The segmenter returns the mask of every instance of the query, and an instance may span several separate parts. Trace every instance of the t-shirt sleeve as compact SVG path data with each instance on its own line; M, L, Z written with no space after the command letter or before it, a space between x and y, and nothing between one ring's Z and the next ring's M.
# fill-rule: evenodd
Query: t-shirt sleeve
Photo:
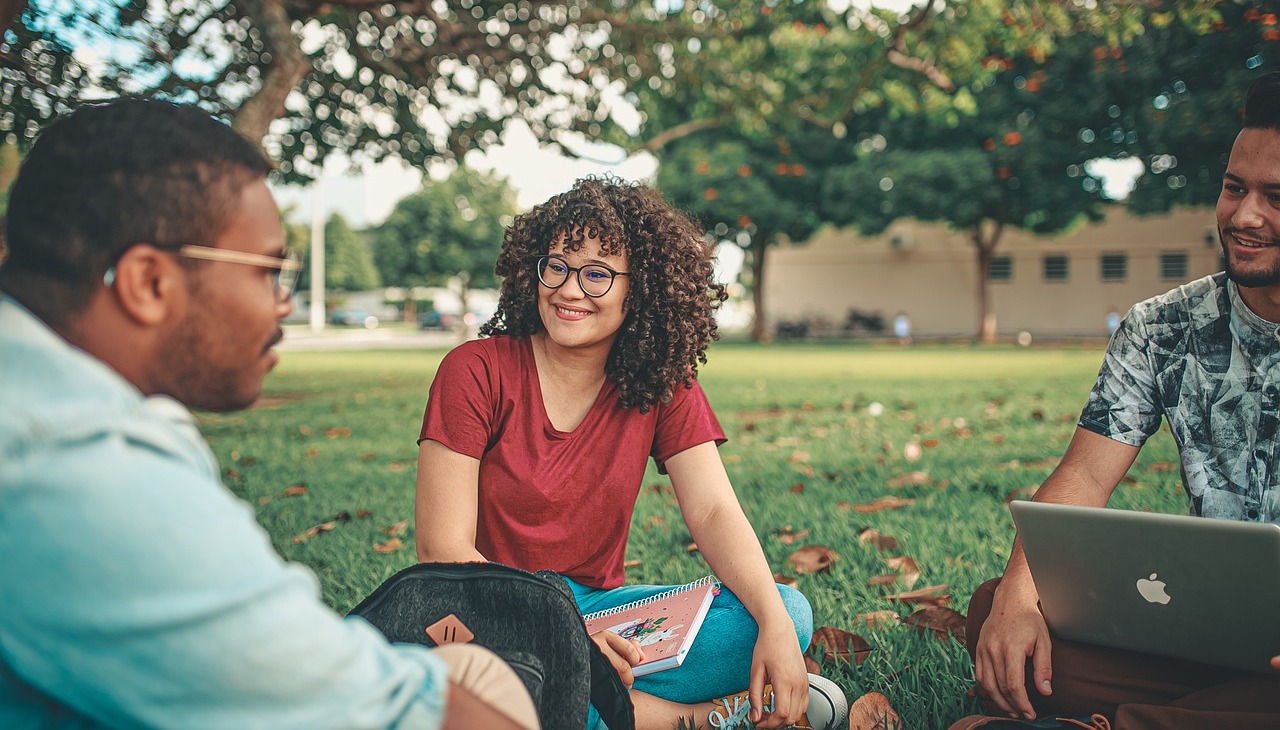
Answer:
M695 380L690 387L676 386L670 403L658 406L658 421L651 455L655 459L659 472L665 474L665 460L693 446L712 441L718 446L724 443L727 439L700 385Z
M0 579L0 642L5 670L45 695L57 698L80 714L114 727L257 728L439 728L446 699L448 667L423 647L391 645L363 620L344 620L320 602L314 577L306 569L281 561L247 507L208 475L148 440L148 429L126 429L44 448L0 469L7 527L0 531L0 554L7 557Z
M1095 385L1082 412L1079 422L1080 427L1128 445L1140 446L1158 430L1161 418L1156 389L1156 377L1150 355L1150 342L1141 307L1134 307L1113 334Z
M444 358L430 387L421 430L418 442L428 439L436 441L456 452L478 459L482 458L493 436L494 404L498 394L498 366L488 349L478 340L458 346Z

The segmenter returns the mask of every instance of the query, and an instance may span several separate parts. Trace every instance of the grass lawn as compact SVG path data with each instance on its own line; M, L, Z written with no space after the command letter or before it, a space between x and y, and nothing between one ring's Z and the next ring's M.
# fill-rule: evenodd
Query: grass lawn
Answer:
M870 346L865 344L756 346L720 343L699 377L730 439L720 452L774 571L795 577L814 607L816 625L851 630L867 639L872 649L862 665L818 657L824 674L840 683L852 700L871 690L886 694L908 728L939 728L977 708L966 694L974 682L964 647L902 625L870 630L858 615L887 609L905 617L917 607L884 598L905 586L868 587L868 578L891 572L886 557L913 557L921 575L916 587L946 585L951 607L964 614L973 588L1001 571L1014 532L1004 499L1013 491L1037 485L1049 474L1066 445L1101 359L1101 349L1025 349ZM244 413L200 417L230 487L252 505L281 553L316 570L326 602L344 613L391 573L414 562L411 519L417 436L428 384L444 351L285 354L258 407ZM628 582L678 584L709 572L700 556L687 550L690 539L669 488L651 465L631 527ZM1112 503L1121 507L1185 512L1173 442L1164 431L1144 450ZM798 575L786 558L802 545L826 545L840 556L826 572ZM885 496L915 501L902 508L863 513L854 508ZM897 547L882 551L858 538L867 527L897 539ZM792 545L776 537L788 529L811 532ZM300 484L306 494L285 494Z

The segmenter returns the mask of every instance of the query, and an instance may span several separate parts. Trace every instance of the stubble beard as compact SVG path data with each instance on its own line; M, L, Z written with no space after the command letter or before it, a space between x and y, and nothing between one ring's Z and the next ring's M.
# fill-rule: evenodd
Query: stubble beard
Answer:
M1229 248L1228 239L1232 235L1219 228L1219 239L1221 243L1227 276L1230 280L1243 287L1254 288L1280 285L1280 257L1267 269L1251 271L1242 271L1235 265ZM1273 241L1272 246L1280 246Z

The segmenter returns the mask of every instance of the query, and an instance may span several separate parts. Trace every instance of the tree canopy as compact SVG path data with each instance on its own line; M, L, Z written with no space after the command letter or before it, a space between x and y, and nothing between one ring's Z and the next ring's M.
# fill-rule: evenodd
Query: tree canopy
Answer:
M27 141L54 112L82 100L89 82L108 92L167 98L197 104L226 119L250 139L263 140L287 178L305 177L335 151L373 161L394 154L416 167L494 143L507 120L522 119L540 140L554 142L564 130L599 135L612 123L605 93L612 81L641 73L635 61L612 45L609 34L617 24L629 24L632 38L643 39L658 31L665 16L648 4L603 7L585 0L440 3L429 0L207 0L157 3L146 0L115 0L85 7L51 0L2 0L0 62L6 71L0 92L22 102L1 129ZM91 79L68 51L86 38L98 42L106 68Z
M439 180L428 177L419 191L399 201L387 219L371 232L375 263L385 285L406 287L442 285L458 274L465 273L471 286L496 286L494 267L503 238L504 227L509 224L515 211L514 194L502 179L466 168L457 168L447 179Z

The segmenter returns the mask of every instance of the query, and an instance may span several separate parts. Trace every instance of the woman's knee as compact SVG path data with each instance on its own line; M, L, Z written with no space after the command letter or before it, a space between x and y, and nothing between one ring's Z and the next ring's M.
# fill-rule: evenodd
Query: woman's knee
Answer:
M807 650L811 640L814 628L813 623L813 613L811 605L806 597L796 589L779 584L778 589L784 605L793 622L802 651Z

